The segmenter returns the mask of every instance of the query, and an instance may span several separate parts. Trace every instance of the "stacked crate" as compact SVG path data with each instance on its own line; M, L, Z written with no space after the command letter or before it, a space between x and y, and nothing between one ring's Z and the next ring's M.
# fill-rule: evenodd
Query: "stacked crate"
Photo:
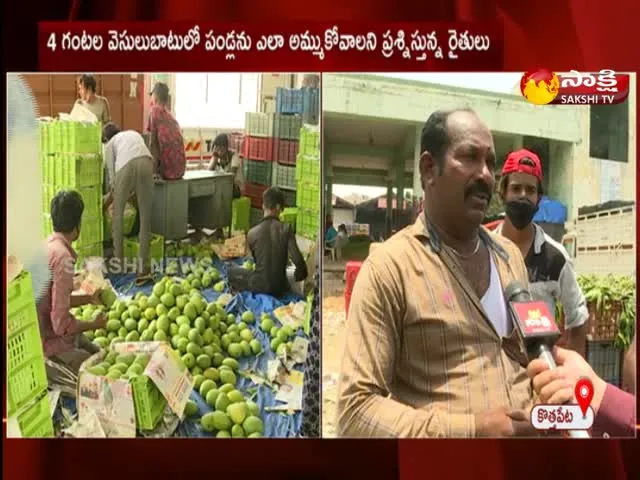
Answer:
M297 203L296 190L297 192L296 164L300 149L300 133L303 125L317 125L319 117L319 88L308 88L292 89L278 88L276 94L276 114L274 118L274 134L276 138L274 142L273 185L283 190L285 194L285 206L294 207Z
M300 130L300 147L296 165L296 181L298 186L296 200L298 208L296 226L296 233L306 238L317 240L320 231L321 217L321 172L320 149L320 132L316 126L306 125Z
M274 120L272 114L247 112L246 116L244 141L243 146L243 163L245 183L245 194L250 200L251 205L250 218L250 225L256 225L262 217L262 198L264 192L271 184L274 140L273 136Z
M93 256L103 256L103 230L102 197L103 168L100 124L92 124L79 122L55 120L43 120L39 122L43 205L43 222L45 237L53 232L50 214L51 201L57 193L63 190L75 190L83 197L84 205L80 235L73 246L78 255L77 265L80 266L85 258Z
M15 420L22 437L52 437L54 433L47 391L47 376L31 277L28 271L24 271L9 283L7 290L7 351L6 369L7 373L7 413L11 421Z

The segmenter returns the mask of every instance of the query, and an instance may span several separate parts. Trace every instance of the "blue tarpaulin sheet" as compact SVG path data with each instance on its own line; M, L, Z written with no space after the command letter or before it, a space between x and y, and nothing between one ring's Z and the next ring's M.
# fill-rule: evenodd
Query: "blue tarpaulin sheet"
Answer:
M566 206L559 202L548 198L547 196L543 196L540 202L538 211L532 221L539 223L560 224L564 224L567 219L567 210Z
M280 299L267 295L242 292L235 296L226 308L227 312L239 316L246 311L253 311L257 321L251 326L255 338L261 342L264 351L259 356L239 359L240 371L250 369L262 374L266 373L268 361L275 359L275 354L270 350L270 337L259 328L261 314L271 312L281 306L304 299L292 293ZM260 406L265 429L264 437L297 437L300 431L302 422L302 412L296 412L293 416L278 412L264 412L264 407L272 407L280 404L275 399L276 393L270 387L263 385L257 386L249 379L238 375L237 388ZM177 429L176 436L185 437L204 437L212 435L200 429L199 417L213 410L197 392L193 391L190 398L198 405L198 415L192 419L185 419ZM109 276L110 283L118 293L127 296L142 292L146 295L151 295L153 283L140 287L135 286L135 275L125 275ZM224 262L217 260L212 265L219 270L223 280L227 279L227 266L243 264L243 260ZM221 294L209 288L201 292L208 302L214 302ZM300 365L295 368L303 372L304 366ZM297 335L304 336L301 328ZM253 397L248 390L255 390ZM224 293L229 292L227 284Z

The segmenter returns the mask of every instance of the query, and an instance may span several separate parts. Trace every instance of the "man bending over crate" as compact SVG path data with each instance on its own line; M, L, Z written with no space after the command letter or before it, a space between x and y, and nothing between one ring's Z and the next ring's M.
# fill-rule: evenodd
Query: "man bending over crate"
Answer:
M66 367L76 374L84 361L100 349L89 341L82 332L106 327L107 316L101 311L92 321L80 321L75 319L70 312L71 308L90 303L99 303L99 291L95 296L79 295L72 295L74 288L74 269L77 256L71 244L79 238L84 203L79 193L75 191L60 191L51 202L51 216L54 233L47 239L48 257L51 279L45 294L38 303L37 307L44 354L49 360ZM50 383L57 383L57 370L48 367L47 372Z
M114 255L119 273L124 272L124 252L123 217L126 204L131 195L135 194L140 224L139 235L140 244L136 283L140 285L145 283L151 279L149 259L151 235L151 215L154 180L153 179L153 158L140 133L134 130L122 131L113 122L104 126L103 141L105 143L104 160L109 173L110 189L104 200L104 209L114 204L112 224L112 235L114 246Z
M291 258L296 268L294 277L296 282L304 281L308 275L307 265L303 256L298 247L295 236L288 224L283 223L279 219L284 203L284 193L276 187L271 187L264 192L263 197L264 218L261 222L250 230L247 235L247 241L251 253L255 261L255 271L250 271L240 267L230 267L229 272L229 282L232 288L239 291L250 291L279 297L290 291L290 286L286 272L289 258Z

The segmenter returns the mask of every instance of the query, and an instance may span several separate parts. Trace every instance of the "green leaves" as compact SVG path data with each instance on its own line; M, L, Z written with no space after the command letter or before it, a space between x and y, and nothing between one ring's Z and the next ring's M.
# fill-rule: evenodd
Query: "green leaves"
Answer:
M578 283L582 290L588 304L594 305L596 315L602 315L610 310L619 311L618 330L615 340L616 347L625 349L629 347L634 331L636 315L636 286L634 277L609 275L604 276L592 275L583 275L578 277Z

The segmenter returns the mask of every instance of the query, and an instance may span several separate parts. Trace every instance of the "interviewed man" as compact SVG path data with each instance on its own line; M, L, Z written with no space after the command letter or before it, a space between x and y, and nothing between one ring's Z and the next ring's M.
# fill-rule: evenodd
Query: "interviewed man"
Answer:
M506 307L503 290L514 281L527 285L527 271L519 249L510 241L481 227L494 189L495 150L491 131L471 109L433 112L422 129L420 171L425 196L424 210L415 223L399 232L372 252L362 266L352 294L338 397L338 434L344 437L503 437L535 435L526 413L533 403L533 392L525 369L526 359Z

